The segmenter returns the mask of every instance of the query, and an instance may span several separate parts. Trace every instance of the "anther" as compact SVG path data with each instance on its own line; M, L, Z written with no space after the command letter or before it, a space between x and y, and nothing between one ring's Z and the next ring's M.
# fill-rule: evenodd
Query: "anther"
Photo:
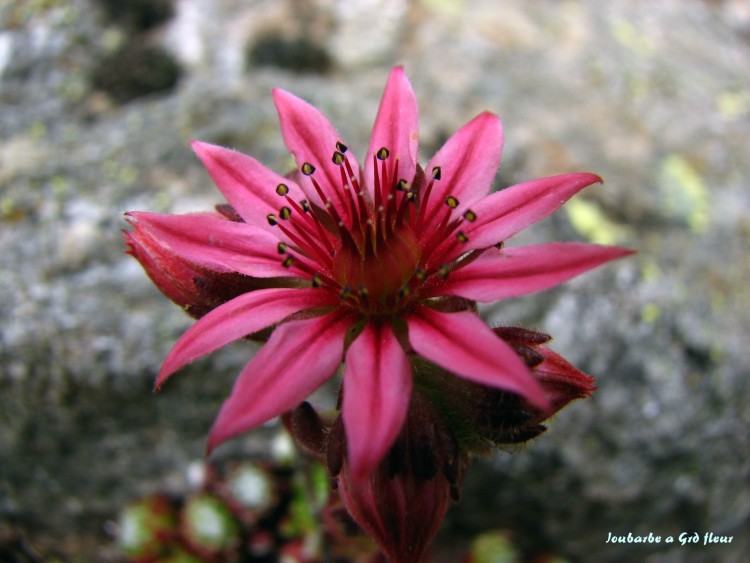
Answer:
M440 278L445 279L447 278L450 271L448 267L445 265L441 265L443 266L440 266L437 273Z
M462 231L458 231L456 235L457 240L462 243L466 243L469 239L467 235Z
M344 299L349 295L351 294L351 290L348 286L344 286L341 290L339 297L342 299Z
M348 147L346 145L339 141L337 141L335 146L336 146L337 151L339 151L341 153L345 153L348 149Z
M293 256L289 255L282 261L282 266L286 268L290 268L293 264L294 260Z
M312 282L312 287L317 288L322 286L323 281L320 275L316 273L312 277L311 284Z
M309 203L306 199L304 199L299 202L302 209L305 213L307 213L311 211L311 207Z
M312 175L315 171L315 167L311 164L307 162L304 162L301 168L301 171L304 175L308 176Z
M268 223L272 226L273 226L277 225L278 221L277 217L273 214L269 214L266 216Z
M408 285L405 285L398 290L398 297L402 299L409 296L411 292L411 290Z
M406 191L408 184L406 180L404 179L400 179L396 185L396 189L399 191Z
M452 209L455 209L459 204L459 202L454 196L450 195L452 196L447 196L445 200L445 204Z
M387 159L390 153L388 149L385 147L380 148L377 153L377 157L379 160L383 160Z
M434 167L433 167L431 172L432 178L436 180L440 180L441 178L441 167L437 166L436 166Z
M289 187L285 184L284 183L280 183L276 188L276 193L280 196L285 196L287 195L289 191Z
M291 208L284 206L279 210L279 214L282 220L288 220L291 216L292 212Z
M418 268L415 273L414 277L420 282L425 280L427 276L425 271L421 268Z
M336 151L333 154L332 158L332 162L337 166L343 164L345 158L342 152Z
M406 194L406 199L407 197L408 201L412 202L416 200L417 193L414 189L410 189Z
M358 288L358 295L365 298L369 296L369 291L366 286L362 284Z
M464 212L463 217L467 222L472 222L476 221L477 217L476 213L470 209L468 209Z
M287 244L283 242L279 242L277 246L277 250L279 254L285 254L287 250Z
M502 249L504 246L504 241L502 241L494 245L496 249Z

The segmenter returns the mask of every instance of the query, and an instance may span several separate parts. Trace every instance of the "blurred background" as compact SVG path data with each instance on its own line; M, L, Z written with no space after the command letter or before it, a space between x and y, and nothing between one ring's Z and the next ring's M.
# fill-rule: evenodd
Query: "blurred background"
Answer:
M599 380L594 399L574 403L552 421L548 433L525 447L478 461L468 472L462 501L452 508L438 538L435 561L458 561L476 535L499 530L525 558L557 555L571 561L742 561L750 550L750 461L748 457L750 221L750 4L745 0L636 0L615 3L592 0L129 0L1 0L0 16L0 559L11 561L118 561L122 555L113 538L123 529L119 511L134 499L160 491L184 496L203 460L204 439L223 398L255 345L241 342L185 369L156 397L150 389L160 361L191 320L154 288L136 261L122 253L123 211L182 212L208 209L222 200L186 142L198 139L240 149L282 173L294 165L282 143L270 90L279 85L310 101L326 113L361 160L388 71L393 64L405 65L420 103L422 163L461 125L485 109L502 116L507 140L496 188L541 176L586 170L606 178L512 243L583 240L634 247L640 253L555 289L483 310L490 324L524 324L553 334L553 348ZM266 456L280 428L272 424L217 451L217 460ZM700 533L698 545L605 543L608 535ZM701 545L706 532L733 537L731 543Z

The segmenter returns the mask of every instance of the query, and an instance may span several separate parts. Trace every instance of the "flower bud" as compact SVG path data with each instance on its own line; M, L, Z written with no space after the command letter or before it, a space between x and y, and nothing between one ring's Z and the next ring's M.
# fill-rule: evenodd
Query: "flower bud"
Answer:
M155 285L164 295L184 309L187 313L196 318L201 317L219 305L237 296L252 290L269 286L265 281L236 273L217 272L198 265L189 261L177 254L150 232L148 226L131 218L132 231L123 231L126 252L137 259Z
M414 393L406 423L394 445L375 471L368 477L356 480L351 473L345 455L341 462L341 469L336 477L341 499L354 520L378 543L384 554L393 563L414 563L419 561L437 531L452 498L457 496L462 463L456 442L428 398L420 393Z

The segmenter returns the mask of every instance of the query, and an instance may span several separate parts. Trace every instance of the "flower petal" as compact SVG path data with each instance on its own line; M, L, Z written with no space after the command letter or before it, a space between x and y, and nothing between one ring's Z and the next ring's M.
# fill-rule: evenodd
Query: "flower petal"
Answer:
M455 295L482 302L489 302L529 294L556 286L580 274L597 267L607 262L634 253L626 248L580 243L557 242L537 245L504 248L499 251L489 250L478 258L464 267L451 273L436 293L443 295Z
M309 288L271 288L252 291L239 296L212 310L190 327L175 344L167 356L157 378L155 386L157 390L169 376L185 365L230 343L276 323L296 312L316 307L336 305L336 296L324 290Z
M343 419L347 437L348 459L354 479L366 478L374 471L399 434L406 418L411 395L412 383L410 363L389 325L384 324L368 323L362 333L353 341L346 355L344 376Z
M419 307L413 315L407 318L409 342L418 354L445 369L467 379L480 383L519 394L538 407L546 409L548 404L544 391L522 360L509 345L495 335L478 316L471 312L441 313L426 307Z
M498 117L488 112L484 112L473 119L456 132L443 146L430 161L425 170L427 178L431 178L435 167L440 167L440 179L435 181L427 203L426 215L428 224L434 224L443 216L446 197L450 195L458 200L458 205L454 213L460 213L476 201L488 193L500 162L503 145L503 134L502 123Z
M589 173L573 173L537 179L512 186L492 194L473 205L472 209L478 218L465 229L470 241L460 246L460 252L480 248L485 248L506 240L525 228L555 212L570 198L582 189L595 183L601 183L602 179L597 175Z
M176 215L142 212L128 212L125 217L130 221L136 223L152 237L168 247L177 256L197 265L221 272L239 272L250 276L261 277L290 276L290 271L282 266L277 247L278 239L270 233L248 224L229 221L214 214L200 213Z
M395 163L398 158L398 180L402 178L411 184L416 171L418 144L418 106L412 87L402 67L398 66L392 69L382 97L373 128L364 168L365 183L372 197L374 193L374 156L383 146L391 152L387 163ZM391 171L395 165L391 164Z
M345 201L342 186L340 166L333 163L332 159L338 143L342 142L341 136L322 113L310 104L288 92L277 88L272 92L279 116L282 133L286 146L293 155L300 170L306 162L315 168L314 176L326 197L330 199L346 224L351 226L351 216L348 205ZM325 204L313 188L312 183L308 186L301 184L311 201L321 206ZM359 182L359 167L351 151L347 151L346 156L349 160L355 177Z
M208 447L209 452L221 443L239 434L250 430L295 407L326 380L334 374L342 360L344 337L352 322L351 318L337 312L312 319L287 322L275 329L268 341L243 370L235 384L230 396L223 405L210 433Z
M206 168L218 188L226 198L229 203L248 224L267 230L272 229L266 218L269 213L277 214L285 199L276 193L277 186L284 183L289 189L289 196L298 201L305 198L304 192L292 181L270 170L252 157L239 152L203 142L193 141L191 146Z

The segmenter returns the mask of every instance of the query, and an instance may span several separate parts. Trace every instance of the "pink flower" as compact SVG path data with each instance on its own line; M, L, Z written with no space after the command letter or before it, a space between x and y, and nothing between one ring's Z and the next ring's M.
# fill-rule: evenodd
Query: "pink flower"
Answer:
M493 333L474 311L474 302L490 302L547 289L604 263L631 253L627 249L578 243L555 243L505 248L502 243L526 227L550 214L581 189L602 180L592 173L578 173L533 180L490 194L490 186L500 161L503 139L501 121L491 113L480 114L453 135L423 169L417 164L418 118L415 96L402 68L391 70L362 169L323 113L283 89L273 91L284 139L300 170L288 176L279 175L245 154L201 142L191 145L242 222L207 213L174 215L134 212L126 214L134 229L128 240L133 254L144 263L152 278L159 277L148 263L149 255L219 275L237 274L267 280L265 286L232 296L199 319L177 342L168 355L156 381L157 388L183 366L235 340L272 327L271 337L241 372L210 433L208 449L296 407L344 364L342 413L347 445L347 467L355 480L371 475L404 428L412 392L412 356L417 355L464 379L519 395L542 412L551 408L545 390L513 348ZM169 277L154 280L168 295Z

